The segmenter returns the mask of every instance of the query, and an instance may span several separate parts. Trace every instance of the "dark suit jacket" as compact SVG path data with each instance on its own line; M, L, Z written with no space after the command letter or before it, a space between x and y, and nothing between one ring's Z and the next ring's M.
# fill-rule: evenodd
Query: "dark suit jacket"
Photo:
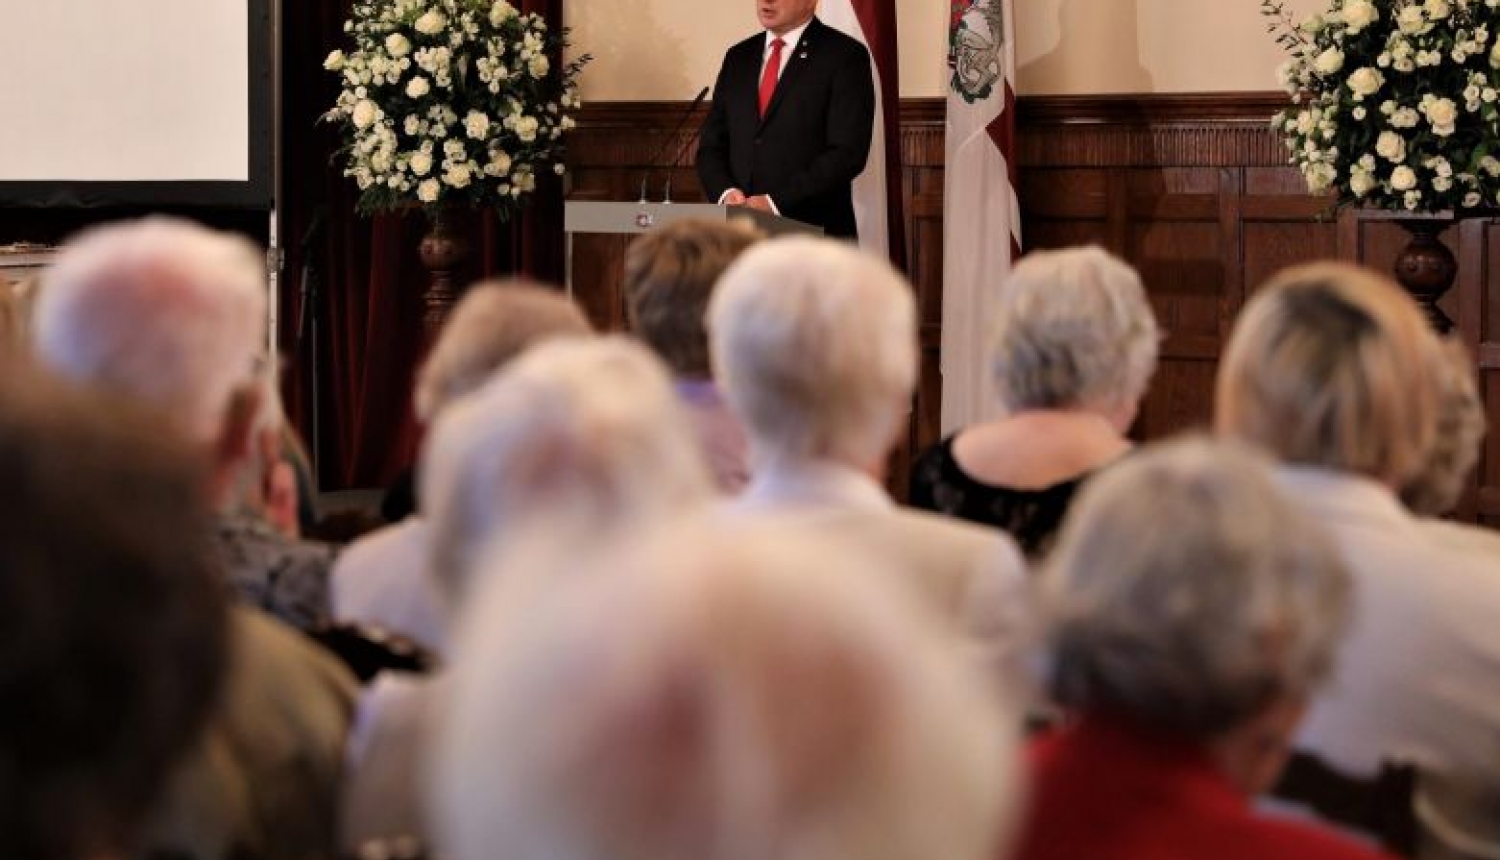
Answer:
M758 115L759 82L766 42L764 31L728 49L719 73L709 114L701 130L696 169L708 200L717 200L726 190L736 187L748 195L768 194L784 216L823 227L829 236L852 237L856 235L851 183L865 169L873 129L875 97L869 52L861 43L813 18L798 44L783 49L784 71L764 119Z

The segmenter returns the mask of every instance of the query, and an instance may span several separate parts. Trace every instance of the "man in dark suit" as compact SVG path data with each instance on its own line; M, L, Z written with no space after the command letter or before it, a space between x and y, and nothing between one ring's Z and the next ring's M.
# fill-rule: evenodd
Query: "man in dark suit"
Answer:
M742 205L820 226L830 236L850 238L857 236L851 183L865 169L873 129L875 97L869 52L858 41L820 22L813 14L817 0L756 0L758 19L766 30L728 49L719 73L709 114L702 127L697 158L698 173L708 199L727 205Z

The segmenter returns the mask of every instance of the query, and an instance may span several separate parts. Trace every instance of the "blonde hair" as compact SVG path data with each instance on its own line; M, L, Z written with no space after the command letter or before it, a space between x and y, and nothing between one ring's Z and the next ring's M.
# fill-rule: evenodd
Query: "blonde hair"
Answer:
M522 280L485 281L471 286L451 315L418 374L414 396L415 413L423 422L430 422L447 403L479 387L497 370L531 345L552 336L590 334L593 329L577 304L556 289Z
M990 331L990 359L996 395L1007 413L1028 409L1081 407L1105 411L1137 404L1155 370L1161 334L1138 274L1127 264L1096 246L1030 253L1017 264L1000 288Z
M1272 279L1247 305L1236 324L1220 366L1216 389L1215 422L1220 431L1258 445L1287 462L1328 467L1359 473L1398 488L1423 467L1435 437L1439 394L1431 364L1437 360L1437 340L1415 303L1388 279L1358 267L1337 263L1320 263L1288 269Z
M679 377L708 377L711 371L705 316L712 290L722 273L740 254L764 236L746 223L690 219L669 224L636 238L626 250L623 285L631 327Z
M1450 337L1442 340L1441 359L1432 365L1441 394L1435 442L1429 451L1426 463L1401 490L1402 500L1418 515L1437 516L1449 512L1457 505L1466 482L1478 459L1487 428L1484 405L1477 386L1472 358L1462 342Z

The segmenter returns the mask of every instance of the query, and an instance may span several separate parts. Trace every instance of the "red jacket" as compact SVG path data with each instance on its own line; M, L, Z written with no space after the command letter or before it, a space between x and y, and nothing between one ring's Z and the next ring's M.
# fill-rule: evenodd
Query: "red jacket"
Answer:
M1256 814L1247 798L1228 781L1197 745L1148 735L1101 719L1087 719L1075 726L1036 741L1030 751L1033 787L1030 812L1012 860L1318 860L1385 860L1387 856L1321 827Z

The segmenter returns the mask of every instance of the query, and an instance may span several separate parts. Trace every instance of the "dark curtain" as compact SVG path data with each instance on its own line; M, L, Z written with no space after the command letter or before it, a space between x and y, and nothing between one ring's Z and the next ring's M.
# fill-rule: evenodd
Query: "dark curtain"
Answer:
M363 218L353 212L357 190L333 161L338 142L337 127L317 122L338 96L338 80L321 68L324 57L335 48L347 48L343 28L352 0L283 0L282 243L287 253L283 279L280 342L287 361L284 389L288 413L314 452L323 490L383 486L412 462L420 437L410 409L411 381L422 354L422 291L427 279L416 250L427 223L419 211ZM473 275L521 274L556 283L563 271L562 182L547 176L525 216L500 225L491 213L475 213L470 229L475 241ZM561 27L563 0L523 0L517 8L543 14L551 26Z

